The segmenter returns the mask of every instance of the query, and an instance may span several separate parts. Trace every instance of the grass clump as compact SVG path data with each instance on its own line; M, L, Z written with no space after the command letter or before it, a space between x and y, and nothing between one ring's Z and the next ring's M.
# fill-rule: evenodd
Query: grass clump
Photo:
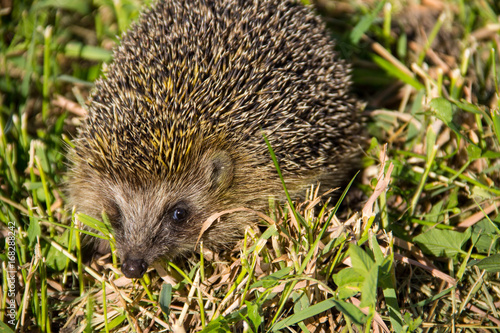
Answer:
M330 202L323 189L312 185L303 201L271 202L261 225L249 229L233 250L215 254L200 247L200 253L183 262L159 263L140 280L130 280L123 277L115 254L86 266L81 253L82 223L103 230L102 236L114 242L106 223L77 213L66 207L63 187L66 169L65 148L81 121L89 91L118 37L138 15L143 4L135 1L37 1L7 3L0 11L0 201L2 280L0 321L3 331L78 332L224 331L269 332L371 331L422 332L500 330L500 220L498 213L500 190L500 125L498 83L498 40L500 7L492 1L426 1L419 4L411 1L323 2L316 4L335 35L339 52L353 63L354 90L366 103L367 146L362 172L344 197L337 190L338 201Z

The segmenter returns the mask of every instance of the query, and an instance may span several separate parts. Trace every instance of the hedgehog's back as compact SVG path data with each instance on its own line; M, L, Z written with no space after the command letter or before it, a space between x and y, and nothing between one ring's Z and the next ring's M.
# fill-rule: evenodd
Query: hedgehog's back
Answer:
M108 68L106 78L97 82L92 98L89 119L80 134L82 155L92 155L93 165L104 168L116 168L120 174L139 169L162 175L174 165L186 165L184 160L189 160L189 153L204 142L224 142L242 146L256 154L267 155L267 149L262 140L261 128L267 133L285 171L297 172L319 168L339 169L339 156L352 156L356 148L359 129L355 103L348 93L349 83L348 66L338 58L322 22L305 7L286 1L174 1L162 1L143 15L138 23L124 36L120 45L115 51L115 60Z

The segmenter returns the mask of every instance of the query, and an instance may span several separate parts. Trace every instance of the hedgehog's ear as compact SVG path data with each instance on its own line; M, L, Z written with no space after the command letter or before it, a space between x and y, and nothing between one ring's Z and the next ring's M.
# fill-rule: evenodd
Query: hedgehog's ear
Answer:
M234 164L232 159L230 155L225 151L218 151L212 155L210 161L211 165L211 169L210 180L212 184L211 188L214 190L223 190L227 188L231 185L233 179L234 173Z

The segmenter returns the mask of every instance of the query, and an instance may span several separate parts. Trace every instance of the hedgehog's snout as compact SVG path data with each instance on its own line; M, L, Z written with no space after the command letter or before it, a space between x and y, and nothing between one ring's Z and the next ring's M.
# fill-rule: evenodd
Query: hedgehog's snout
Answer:
M127 278L141 278L145 273L148 267L148 265L145 260L141 259L130 259L128 258L122 262L122 271Z

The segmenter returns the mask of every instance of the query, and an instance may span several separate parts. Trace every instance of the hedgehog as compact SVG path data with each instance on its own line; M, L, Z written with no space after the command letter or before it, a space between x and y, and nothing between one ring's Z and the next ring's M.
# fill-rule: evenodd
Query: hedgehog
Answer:
M249 210L237 210L242 207L263 211L271 198L282 199L283 188L264 137L268 139L273 148L289 193L297 198L308 184L318 183L333 188L344 183L357 164L361 128L358 116L359 102L350 92L350 66L337 55L324 23L310 8L290 0L214 0L194 1L170 0L159 1L141 15L138 21L122 37L102 78L97 80L89 98L87 116L80 127L70 154L71 165L68 184L70 202L78 211L99 219L105 211L110 221L124 275L130 278L140 278L155 260L176 258L193 252L199 235L205 247L219 252L234 243L256 218ZM217 212L233 211L222 216L200 235L203 223Z

